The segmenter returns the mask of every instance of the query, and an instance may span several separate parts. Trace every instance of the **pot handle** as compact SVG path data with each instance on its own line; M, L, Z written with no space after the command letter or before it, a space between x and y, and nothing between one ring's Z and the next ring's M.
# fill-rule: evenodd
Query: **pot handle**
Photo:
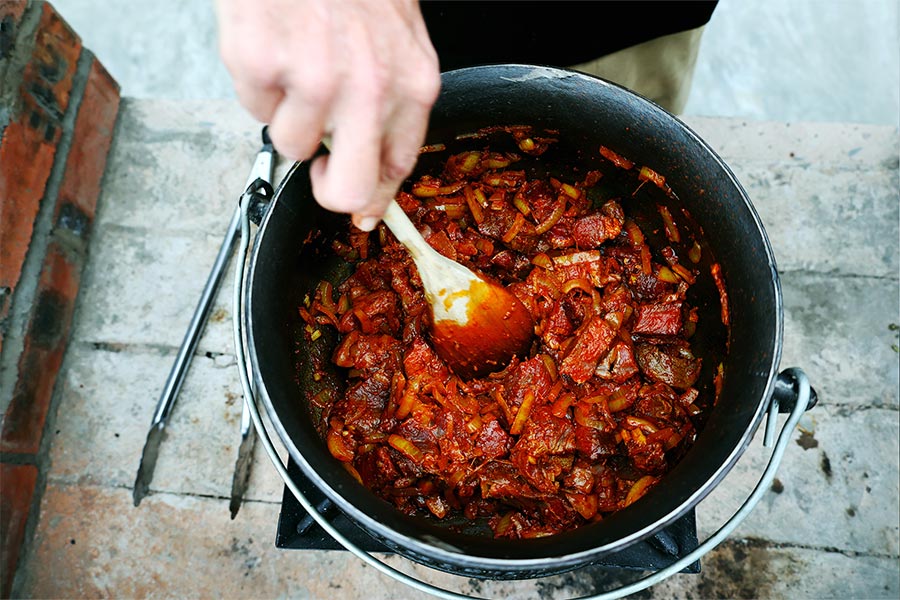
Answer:
M633 583L604 593L581 597L574 600L611 600L641 591L679 572L724 541L753 509L769 489L796 427L806 409L815 404L816 397L803 370L790 367L779 374L768 408L765 447L775 445L767 466L754 490L732 517L716 532L690 553L671 565ZM468 599L472 597L426 583L396 569L362 550L341 534L306 498L289 475L263 423L251 384L251 376L248 369L244 306L246 289L244 279L250 232L250 205L259 201L252 184L240 198L241 230L233 293L233 331L238 372L246 404L261 444L284 482L313 520L345 548L370 566L390 577L417 590L442 598L458 600ZM794 404L777 438L774 433L781 405Z
M802 412L812 409L819 402L816 390L806 383L808 397L804 403L801 399L801 384L795 375L795 371L803 372L799 369L786 369L778 374L775 380L770 402L763 441L764 447L772 447L775 442L775 433L777 425L777 414L791 414L799 405L804 407Z

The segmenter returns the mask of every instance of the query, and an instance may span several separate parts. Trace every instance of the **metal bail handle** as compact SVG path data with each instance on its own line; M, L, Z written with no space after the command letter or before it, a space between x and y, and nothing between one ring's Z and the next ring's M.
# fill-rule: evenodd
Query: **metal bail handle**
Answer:
M233 297L233 330L238 372L246 404L262 445L285 484L316 523L347 550L380 572L414 589L442 598L464 600L474 597L435 586L403 573L362 550L341 534L300 491L288 473L264 425L250 384L251 376L248 367L243 311L246 291L244 280L246 258L249 245L249 211L253 192L249 189L241 196L241 234L237 258ZM778 378L795 392L793 408L776 439L774 433L781 399L785 398L783 384L780 397L774 393L769 405L766 429L766 447L773 441L774 448L760 479L753 491L731 518L718 530L692 552L668 567L630 584L604 593L580 597L572 600L610 600L624 597L650 587L679 572L706 554L727 538L759 502L770 487L796 427L806 409L812 406L811 398L815 398L805 373L796 367L781 371Z

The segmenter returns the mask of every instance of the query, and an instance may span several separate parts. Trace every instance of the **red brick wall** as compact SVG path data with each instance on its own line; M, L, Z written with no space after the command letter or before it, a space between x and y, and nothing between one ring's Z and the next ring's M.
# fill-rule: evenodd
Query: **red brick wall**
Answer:
M27 0L0 0L0 114L8 117L0 125L0 362L13 376L3 378L0 399L8 399L0 430L0 598L9 597L19 556L27 546L29 533L37 517L45 444L43 440L46 420L52 409L53 392L68 341L84 260L119 105L119 87L50 3Z

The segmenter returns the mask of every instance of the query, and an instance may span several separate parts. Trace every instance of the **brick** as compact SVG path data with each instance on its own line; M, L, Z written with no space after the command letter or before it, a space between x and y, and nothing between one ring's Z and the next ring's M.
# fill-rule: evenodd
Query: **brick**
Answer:
M21 550L37 480L38 470L34 465L17 465L0 463L0 534L0 597L9 598L13 579Z
M119 104L118 86L98 61L92 60L85 89L75 122L70 152L67 158L54 218L55 227L45 264L19 365L18 381L0 435L0 449L21 452L37 452L56 377L69 336L72 310L77 296L87 241L94 215Z
M29 4L29 0L0 0L0 81L7 87L12 76L7 75L20 30L22 18ZM11 305L12 289L8 286L0 285L0 352L2 352L5 327L1 326L8 315ZM0 144L2 142L9 119L9 115L0 114ZM4 240L3 229L3 210L0 206L0 240ZM0 103L7 99L3 97L4 87L0 87Z
M0 198L5 199L0 206L0 309L1 320L9 309L8 302L19 279L32 236L34 224L54 161L62 130L62 120L68 106L76 65L82 49L81 41L48 3L40 4L41 14L30 59L24 69L12 116L0 142ZM18 39L16 44L27 44L31 40Z
M13 25L17 24L28 5L27 0L0 0L0 22L8 22Z
M27 0L0 0L0 81L6 81L6 72L9 60L11 58L17 37L19 33L21 20L25 11L28 6ZM3 123L0 123L1 130Z
M15 288L19 285L26 259L41 265L40 278L28 280L28 293L35 286L19 354L11 359L18 362L10 399L0 432L0 452L18 454L38 466L2 465L2 561L0 565L0 597L9 597L21 549L27 546L26 525L35 494L41 458L39 452L54 390L69 338L86 252L119 105L118 85L89 53L82 55L81 41L48 3L0 0L0 71L4 87L0 92L0 172L0 305L0 350ZM52 222L50 237L33 238L39 213L42 230ZM71 132L68 155L57 150L64 133ZM79 70L85 89L73 87L79 62L89 68ZM80 99L73 95L73 89L79 89ZM48 188L52 172L54 185Z
M26 0L0 0L0 76L5 75L5 64L11 56L19 29L19 25L28 3Z
M48 248L44 267L39 284L18 367L18 377L0 434L0 451L16 453L34 454L38 451L57 375L59 371L69 336L76 297L80 283L81 267L80 259L72 260L58 242L52 242Z
M71 147L66 164L65 174L61 185L55 219L58 232L63 230L85 241L94 216L119 106L119 86L95 58L92 61L74 129Z

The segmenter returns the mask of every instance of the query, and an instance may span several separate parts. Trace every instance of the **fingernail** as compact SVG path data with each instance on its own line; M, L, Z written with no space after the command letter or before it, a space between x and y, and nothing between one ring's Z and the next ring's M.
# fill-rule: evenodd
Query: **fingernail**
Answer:
M356 226L363 231L372 231L379 223L380 219L373 217L362 217L357 220Z

